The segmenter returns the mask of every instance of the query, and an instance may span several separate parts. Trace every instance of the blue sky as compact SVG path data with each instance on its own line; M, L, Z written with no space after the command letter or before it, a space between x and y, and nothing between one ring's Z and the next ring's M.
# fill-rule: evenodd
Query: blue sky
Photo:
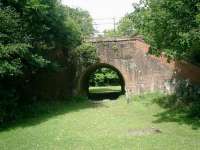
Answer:
M70 6L74 8L78 7L86 10L90 13L94 20L94 23L99 24L95 26L100 32L106 29L110 29L113 28L113 18L115 17L117 20L122 17L129 12L133 11L132 3L136 3L140 0L62 0L62 3L66 5Z

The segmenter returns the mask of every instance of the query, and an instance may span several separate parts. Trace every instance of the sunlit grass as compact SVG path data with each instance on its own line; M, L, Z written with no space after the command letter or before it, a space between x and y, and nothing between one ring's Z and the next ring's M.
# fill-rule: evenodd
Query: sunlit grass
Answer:
M90 93L109 93L120 92L121 90L121 86L101 86L103 87L99 86L101 87L90 87L89 90Z
M200 150L200 125L188 119L180 117L179 114L172 112L168 115L168 109L163 108L153 101L155 100L162 99L163 95L161 94L148 94L143 96L132 97L130 103L127 104L125 97L121 97L116 101L91 102L82 98L74 98L72 102L57 102L43 103L33 107L40 111L31 118L23 120L8 128L3 129L0 133L0 150ZM152 132L151 129L157 129L161 132ZM174 117L169 117L174 115Z

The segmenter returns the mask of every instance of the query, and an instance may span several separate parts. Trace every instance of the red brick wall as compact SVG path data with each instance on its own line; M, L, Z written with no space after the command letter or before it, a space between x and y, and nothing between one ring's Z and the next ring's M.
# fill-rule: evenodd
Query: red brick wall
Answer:
M168 82L175 77L181 77L189 80L195 83L200 84L200 68L189 63L184 62L172 61L168 63L166 57L157 57L150 55L146 55L149 49L149 45L145 43L142 39L136 38L132 39L123 39L99 41L92 42L97 45L98 51L98 55L100 59L101 63L107 64L117 69L121 74L124 80L126 89L135 94L151 91L151 92L159 90L164 91L173 91L173 86ZM92 66L88 68L81 68L81 73L77 75L74 70L72 70L73 66L67 64L65 56L62 51L58 51L52 54L53 59L59 60L61 63L66 65L66 69L60 72L48 73L44 72L39 74L35 80L34 78L30 88L30 92L34 95L40 95L44 97L66 97L72 94L72 92L78 94L81 90L87 90L86 88L81 86L83 84L80 82L85 82L83 79L86 73ZM78 76L77 81L74 79ZM96 65L97 67L102 65Z
M125 81L125 87L131 92L136 94L145 92L161 90L162 91L169 91L173 90L169 83L174 76L177 75L190 80L194 82L200 82L200 68L196 66L187 63L183 63L171 61L172 62L168 63L166 57L157 57L147 54L149 49L149 45L145 43L142 39L136 38L131 39L119 39L99 41L92 41L96 45L98 49L98 54L101 63L108 64L118 69L122 75ZM83 74L84 77L84 71Z
M200 84L200 67L190 64L191 63L177 61L176 63L175 61L175 70L177 75L189 80L194 83Z

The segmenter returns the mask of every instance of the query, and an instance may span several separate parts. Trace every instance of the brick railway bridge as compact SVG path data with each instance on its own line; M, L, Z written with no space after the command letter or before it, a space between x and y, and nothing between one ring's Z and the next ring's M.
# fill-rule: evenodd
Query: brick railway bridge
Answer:
M165 91L169 92L173 90L170 84L171 79L174 74L174 63L167 63L166 59L161 57L159 58L148 54L149 46L140 38L134 37L136 38L125 38L121 39L117 38L113 39L95 39L88 41L93 43L97 48L97 54L100 60L100 62L96 64L92 65L87 68L83 70L78 81L78 89L77 91L81 94L86 94L88 91L89 84L88 82L90 74L99 68L104 67L110 68L117 72L121 80L122 92L128 92L136 94L147 92L160 91Z
M79 71L70 71L69 69L65 69L58 72L52 73L40 73L33 81L30 87L30 91L28 95L39 95L45 98L62 97L67 97L70 95L87 95L89 86L89 77L96 69L104 67L110 68L117 72L121 80L122 92L129 92L133 94L138 94L146 92L163 91L169 93L173 92L175 90L175 86L178 78L190 80L192 82L199 85L200 83L200 68L189 63L176 61L172 61L168 63L166 57L156 57L148 54L149 48L150 46L144 42L140 37L136 37L134 38L124 38L104 39L106 38L99 39L95 39L88 41L94 44L97 48L97 54L99 58L100 62L92 65L87 68L82 67L78 68ZM61 49L50 55L53 59L58 60L65 63L66 57Z

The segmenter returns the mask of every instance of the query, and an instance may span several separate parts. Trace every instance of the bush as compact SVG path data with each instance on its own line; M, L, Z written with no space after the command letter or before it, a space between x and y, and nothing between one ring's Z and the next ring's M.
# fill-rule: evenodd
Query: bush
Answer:
M7 90L0 88L0 98L1 96L0 105L0 124L2 124L2 123L14 120L18 117L17 110L19 97L18 97L15 89L8 90L7 88Z
M200 119L200 102L195 102L193 103L192 103L191 107L190 105L188 116L191 117L197 118Z
M175 97L173 99L174 102L173 105L176 104L177 109L178 107L184 109L190 117L195 118L200 118L200 86L192 83L188 80L178 79L177 83L176 81L176 86L175 91L176 89Z
M93 29L91 29L84 34L80 32L86 32L80 29L87 24L83 24L83 18L87 18L91 21L86 23L92 26L92 22L88 13L75 9L69 9L68 7L62 6L60 0L31 0L33 1L25 0L18 1L8 0L0 0L0 21L1 19L0 28L0 123L3 123L15 120L34 102L32 97L25 96L28 90L27 87L31 88L30 82L41 72L48 71L52 71L52 67L55 66L54 60L50 58L49 53L53 51L61 50L65 56L67 61L68 59L70 51L80 45L82 40L82 35L90 35ZM69 13L76 14L76 17L70 17ZM81 23L77 25L78 21Z
M192 83L188 80L179 79L176 84L175 91L176 89L176 97L182 100L183 101L185 102L183 103L200 103L200 86L198 85L196 85Z

